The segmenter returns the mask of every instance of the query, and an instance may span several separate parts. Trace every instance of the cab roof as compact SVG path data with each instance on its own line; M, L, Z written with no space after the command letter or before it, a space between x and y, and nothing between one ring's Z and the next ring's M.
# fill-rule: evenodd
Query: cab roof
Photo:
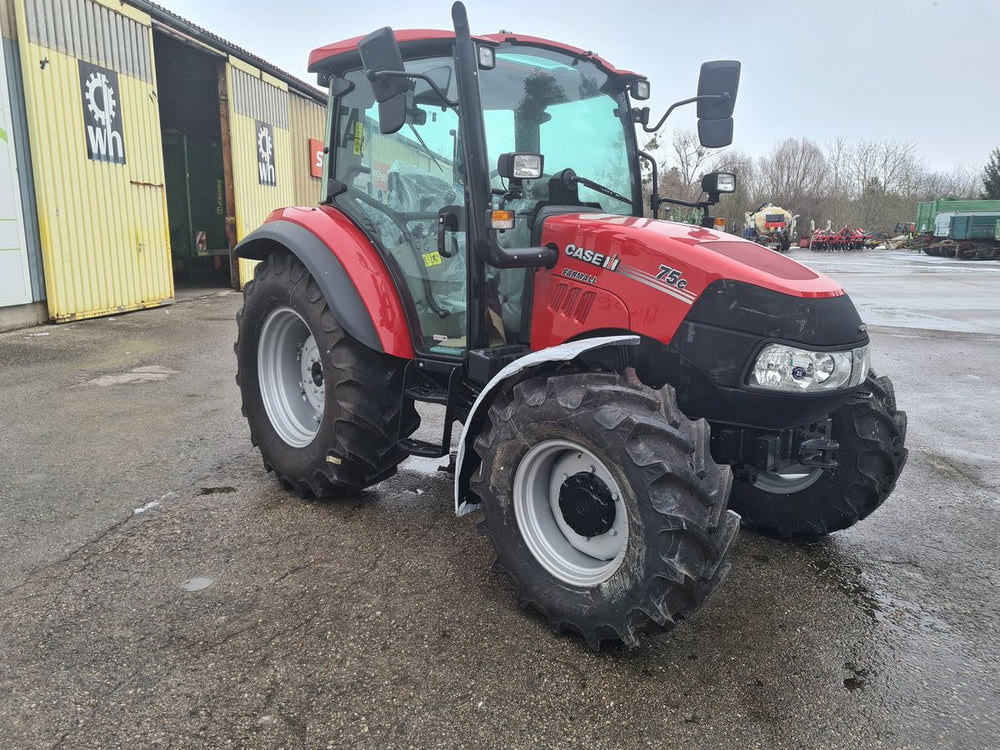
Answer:
M493 34L472 36L475 41L497 44L507 43L528 45L563 52L589 60L611 75L643 78L645 77L631 71L616 68L610 62L587 50L563 43L538 37L504 32ZM314 49L309 55L309 72L335 73L358 68L361 64L358 44L365 36L358 36ZM455 36L454 31L427 29L394 30L395 37L404 57L449 52Z

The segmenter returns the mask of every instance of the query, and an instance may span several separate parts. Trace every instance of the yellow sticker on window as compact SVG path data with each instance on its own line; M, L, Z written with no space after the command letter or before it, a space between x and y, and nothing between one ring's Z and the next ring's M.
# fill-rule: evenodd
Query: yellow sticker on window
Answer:
M434 251L423 254L423 259L426 267L430 267L438 265L443 262L440 254L436 251Z
M363 134L363 123L359 121L355 123L354 141L353 152L355 156L359 156L362 154Z

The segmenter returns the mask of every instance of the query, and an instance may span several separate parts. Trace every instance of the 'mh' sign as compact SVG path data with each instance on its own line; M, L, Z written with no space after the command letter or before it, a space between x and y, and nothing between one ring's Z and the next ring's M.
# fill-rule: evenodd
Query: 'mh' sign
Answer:
M122 105L117 72L78 60L88 159L121 164L126 163L122 118Z
M259 178L259 184L266 186L276 186L276 177L273 132L272 125L256 120L257 159Z

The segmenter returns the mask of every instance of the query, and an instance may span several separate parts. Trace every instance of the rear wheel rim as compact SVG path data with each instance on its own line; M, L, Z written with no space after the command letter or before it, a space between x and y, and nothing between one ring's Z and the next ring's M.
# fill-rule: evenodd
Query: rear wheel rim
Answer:
M258 377L263 404L273 429L283 441L292 447L301 448L312 442L318 433L325 402L325 378L319 349L309 328L302 317L290 307L282 307L274 310L267 316L261 330L258 345Z
M628 514L620 487L604 463L583 446L567 440L548 440L540 443L529 450L519 464L514 476L513 495L514 511L521 536L534 558L547 572L563 582L580 587L590 587L610 579L622 565L628 545ZM560 497L566 498L566 481L579 475L590 476L590 482L599 489L600 502L613 501L613 510L606 523L597 525L607 529L589 537L575 531L570 522L580 524L580 518L568 517L560 505Z

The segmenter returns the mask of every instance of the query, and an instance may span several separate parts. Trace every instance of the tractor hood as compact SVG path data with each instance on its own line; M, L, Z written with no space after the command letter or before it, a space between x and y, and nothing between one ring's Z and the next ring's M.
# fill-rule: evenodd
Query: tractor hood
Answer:
M643 336L645 354L636 359L644 381L656 387L668 381L675 384L680 405L689 416L773 428L819 419L843 403L845 392L798 394L747 391L747 373L763 347L773 342L810 351L853 351L868 345L867 329L841 284L777 252L726 233L674 222L592 213L556 215L543 221L541 243L558 248L558 261L551 270L536 272L534 294L536 305L531 340L536 349L589 335L605 335L611 331L626 331Z
M723 280L737 281L799 298L821 298L842 296L846 292L839 283L785 256L744 239L722 232L669 221L593 213L553 216L545 221L541 244L555 243L560 252L559 267L565 266L593 276L595 267L599 273L610 269L642 282L650 275L668 292L693 300L713 282Z

